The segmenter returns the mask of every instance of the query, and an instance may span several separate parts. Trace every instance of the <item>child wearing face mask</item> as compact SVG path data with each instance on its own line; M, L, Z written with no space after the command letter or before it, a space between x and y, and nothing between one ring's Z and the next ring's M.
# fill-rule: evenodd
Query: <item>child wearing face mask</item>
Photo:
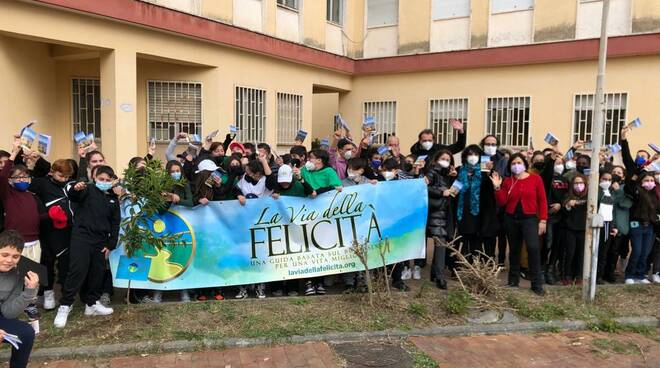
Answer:
M546 159L546 170L542 173L548 199L548 217L545 238L545 245L541 255L541 262L545 276L545 283L552 285L560 277L560 273L558 269L558 263L562 256L564 249L564 223L562 220L562 202L567 193L569 185L568 180L564 177L565 167L563 157L550 157ZM548 168L553 168L548 176Z
M587 211L587 179L584 175L577 173L570 182L568 192L563 201L564 218L566 227L565 234L565 243L566 243L563 260L562 284L567 285L574 283L580 285L582 280L583 250Z
M70 201L76 204L76 209L73 225L70 250L70 263L60 301L60 306L53 324L58 328L63 328L66 324L71 308L76 296L85 283L84 293L80 297L86 305L84 312L86 316L102 316L112 314L114 309L103 306L99 301L101 294L106 261L110 253L117 245L119 235L120 215L119 199L112 189L117 178L112 168L103 165L94 168L91 173L94 184L90 186L84 182L66 185L66 193Z
M599 180L598 203L598 212L602 217L604 221L604 226L600 231L598 255L597 276L597 284L603 284L605 280L606 263L608 262L610 252L610 248L614 242L619 232L620 220L621 211L618 208L631 205L630 201L620 186L616 185L612 185L612 175L610 171L602 171Z
M627 178L624 190L632 198L633 204L630 210L630 235L632 250L625 272L625 284L649 284L646 274L648 270L648 260L652 250L655 236L654 229L659 223L658 218L660 211L659 199L656 189L656 181L652 172L645 171L641 171L637 180L635 181L631 178Z

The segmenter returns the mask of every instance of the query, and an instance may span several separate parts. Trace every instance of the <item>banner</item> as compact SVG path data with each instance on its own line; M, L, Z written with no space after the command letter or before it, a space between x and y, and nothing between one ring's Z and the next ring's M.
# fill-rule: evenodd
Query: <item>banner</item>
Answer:
M190 208L174 206L166 213L153 220L151 226L155 234L178 233L185 245L168 246L160 251L146 247L134 257L134 261L125 256L121 245L111 253L110 262L115 287L127 287L130 278L132 288L162 290L172 290L239 285L313 277L365 270L350 248L355 240L362 243L367 239L372 247L369 253L369 269L382 266L379 251L374 246L387 239L390 249L385 258L387 264L425 257L425 231L428 201L426 185L422 179L416 179L346 187L341 192L333 191L322 194L315 199L291 197L248 199L244 207L236 201L211 202L207 205ZM147 279L129 276L134 271L148 274Z

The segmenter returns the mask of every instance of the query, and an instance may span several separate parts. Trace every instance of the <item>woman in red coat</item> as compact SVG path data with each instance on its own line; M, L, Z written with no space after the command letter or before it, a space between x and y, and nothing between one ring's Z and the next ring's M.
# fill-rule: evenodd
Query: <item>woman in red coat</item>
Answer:
M545 294L541 270L539 236L545 233L547 217L547 200L542 179L539 175L528 172L528 164L522 154L516 152L509 160L508 164L512 175L503 180L496 171L490 176L495 189L496 200L499 206L504 207L505 213L505 224L510 251L509 257L510 263L508 282L508 286L517 287L519 283L520 259L520 253L523 240L527 246L532 291L540 296Z

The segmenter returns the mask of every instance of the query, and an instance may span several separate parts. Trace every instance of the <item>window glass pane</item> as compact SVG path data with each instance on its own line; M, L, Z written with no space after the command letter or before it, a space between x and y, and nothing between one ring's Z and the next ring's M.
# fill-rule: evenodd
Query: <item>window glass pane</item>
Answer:
M374 27L386 25L393 25L398 23L398 0L368 0L367 13L367 27Z
M433 0L432 7L432 11L433 19L451 18L462 17L466 17L470 16L470 0Z

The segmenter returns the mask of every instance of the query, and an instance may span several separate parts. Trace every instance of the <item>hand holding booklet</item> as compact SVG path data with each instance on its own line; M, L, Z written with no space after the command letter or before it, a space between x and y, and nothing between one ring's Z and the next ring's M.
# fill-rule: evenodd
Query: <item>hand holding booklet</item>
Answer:
M19 350L19 345L22 344L22 341L15 335L7 333L4 334L3 340L10 344L17 350Z

